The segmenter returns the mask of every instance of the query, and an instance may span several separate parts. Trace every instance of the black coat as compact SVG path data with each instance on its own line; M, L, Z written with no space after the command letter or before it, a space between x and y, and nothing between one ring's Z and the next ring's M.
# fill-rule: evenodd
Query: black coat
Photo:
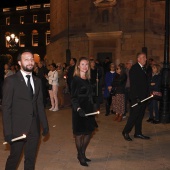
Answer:
M35 92L33 99L31 98L30 97L29 91L24 79L20 71L15 74L6 78L4 82L3 91L2 112L3 117L3 121L4 135L6 136L11 135L16 136L20 136L23 134L27 134L29 131L31 126L33 115L33 114L39 119L41 123L43 128L48 128L48 124L46 116L44 109L43 100L42 94L41 83L40 79L34 76L33 77Z
M86 134L90 133L94 130L97 125L96 121L94 116L80 117L80 116L77 111L77 107L78 109L79 107L84 110L87 115L87 113L91 113L94 111L93 94L94 94L93 89L89 81L90 80L84 80L77 76L74 76L72 82L71 89L71 93L72 111L72 120L73 130L73 134L79 135L80 134Z
M131 68L129 72L130 84L130 97L133 103L135 103L137 98L141 100L142 100L149 96L149 83L147 74L142 70L141 66L137 63L135 64L134 64Z
M125 92L125 87L127 79L127 77L126 73L125 73L121 75L116 73L116 74L113 80L112 84L112 88L115 89L115 94L124 94Z

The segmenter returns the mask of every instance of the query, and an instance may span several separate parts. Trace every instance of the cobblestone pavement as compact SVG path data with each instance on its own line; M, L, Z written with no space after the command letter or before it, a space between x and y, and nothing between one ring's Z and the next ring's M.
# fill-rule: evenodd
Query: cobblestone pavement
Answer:
M130 135L134 141L129 142L124 140L121 134L123 128L126 122L126 119L121 122L117 122L113 121L114 115L104 116L104 106L101 110L101 114L96 117L99 127L95 132L87 149L87 157L93 160L90 162L88 167L82 167L78 162L76 149L72 133L71 116L71 108L67 107L57 112L53 112L46 110L50 128L50 136L48 140L44 140L43 136L41 140L38 154L36 164L36 170L82 170L86 169L91 170L170 170L170 124L153 124L146 122L147 114L146 115L143 122L143 134L152 137L148 140L134 139L133 136L134 131L133 130ZM9 153L9 146L0 145L0 169L4 169L5 164L7 157ZM1 143L3 142L2 123L0 125L0 139ZM18 170L23 170L23 162L24 158L22 157ZM2 118L0 113L0 122Z

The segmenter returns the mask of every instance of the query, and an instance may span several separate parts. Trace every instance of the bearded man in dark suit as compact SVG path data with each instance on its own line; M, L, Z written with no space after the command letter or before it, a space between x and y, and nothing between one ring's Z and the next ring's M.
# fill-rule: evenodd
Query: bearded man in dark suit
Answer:
M137 56L137 63L132 66L129 72L130 84L130 95L131 103L132 105L136 103L138 103L138 105L132 108L131 106L131 108L130 115L123 131L122 134L125 140L130 141L132 140L129 135L129 134L134 126L135 126L135 132L134 136L135 138L144 139L150 139L150 137L142 135L142 122L144 115L146 107L146 102L141 103L141 99L142 100L148 97L149 93L149 84L147 75L145 70L146 58L146 54L144 53L138 53Z
M36 155L39 142L40 134L40 121L43 129L42 135L47 135L49 130L48 124L46 116L44 109L42 92L40 79L32 75L34 64L34 60L32 51L25 50L18 55L18 63L22 69L15 74L6 78L4 82L3 91L2 111L3 115L3 124L5 140L7 142L10 144L10 154L7 160L5 170L16 170L18 165L23 148L24 148L25 159L24 164L24 170L34 170L35 166ZM14 142L10 141L15 137L22 136L24 133L27 136L25 140L21 140Z

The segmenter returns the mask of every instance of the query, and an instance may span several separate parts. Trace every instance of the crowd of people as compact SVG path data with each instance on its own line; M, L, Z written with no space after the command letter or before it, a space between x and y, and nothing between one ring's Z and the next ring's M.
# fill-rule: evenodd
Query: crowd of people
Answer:
M35 107L30 105L33 118L40 113L37 113L37 101L39 104L39 108L42 112L42 117L39 115L40 121L43 125L43 135L48 134L48 124L45 114L42 110L42 106L46 107L49 99L51 107L48 109L52 112L56 112L61 108L65 107L64 94L69 93L71 97L72 115L72 127L75 138L75 142L78 154L77 158L82 166L88 166L87 162L92 161L87 158L85 153L93 132L98 126L94 115L87 116L88 113L92 113L100 110L101 103L105 102L105 117L114 114L114 121L120 122L129 114L126 124L122 132L124 139L128 141L133 141L129 135L133 127L135 127L135 133L133 137L143 139L151 139L147 136L143 135L142 130L142 122L145 112L147 106L149 113L147 122L155 123L156 124L160 122L159 113L159 101L161 94L161 68L159 64L155 63L153 59L148 60L150 61L146 65L146 54L141 52L137 54L136 61L129 60L125 63L120 63L116 65L107 58L102 64L93 58L80 57L77 62L77 58L71 58L69 66L65 63L52 63L46 67L44 60L34 64L33 55L31 51L24 51L19 55L18 64L14 65L7 63L4 66L4 91L7 92L3 97L2 103L3 107L3 117L4 128L7 129L5 133L5 140L10 143L12 138L19 135L18 128L20 127L12 127L17 129L15 135L10 131L8 131L11 127L7 127L13 123L11 121L9 125L5 124L9 121L7 115L12 116L8 109L10 107L10 103L8 103L9 98L13 99L13 89L19 90L20 86L16 87L15 83L19 83L17 77L21 77L28 73L30 73L21 81L25 81L28 87L34 87L29 89L35 102ZM15 149L18 148L22 149L24 143L20 143L20 145L13 145L11 154L8 159L6 166L16 166L21 153L15 153ZM37 136L36 143L34 150L33 158L27 155L29 159L33 159L30 165L34 167L35 156L39 131L37 128L37 134L31 131L32 134ZM32 130L35 130L35 124L37 127L36 117L33 122L27 126L32 128ZM152 95L153 93L154 97L147 102L140 102L144 99ZM17 154L15 165L9 162L14 159L12 154ZM15 103L24 97L18 98L19 94L15 93L16 97L15 101L9 101ZM24 91L24 87L21 83L23 94L28 95ZM23 103L23 110L24 106L28 107L29 103ZM37 88L41 90L42 93L37 93ZM13 108L15 113L19 107L17 108ZM33 139L30 133L30 141ZM134 107L130 107L135 104L137 105ZM6 84L10 82L12 83L10 85ZM27 128L26 131L30 132ZM27 78L31 76L31 79ZM36 82L36 77L38 81Z

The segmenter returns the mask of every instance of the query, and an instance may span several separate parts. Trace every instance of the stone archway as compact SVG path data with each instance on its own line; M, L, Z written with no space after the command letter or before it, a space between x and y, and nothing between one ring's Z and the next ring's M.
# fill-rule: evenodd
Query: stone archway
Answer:
M111 57L112 62L116 62L114 63L116 64L120 63L121 55L121 45L122 31L116 31L114 32L106 32L90 33L86 33L87 37L88 35L89 45L89 56L94 56L92 57L98 58L99 54L103 53L103 56L105 56L109 55L109 52L112 56Z

